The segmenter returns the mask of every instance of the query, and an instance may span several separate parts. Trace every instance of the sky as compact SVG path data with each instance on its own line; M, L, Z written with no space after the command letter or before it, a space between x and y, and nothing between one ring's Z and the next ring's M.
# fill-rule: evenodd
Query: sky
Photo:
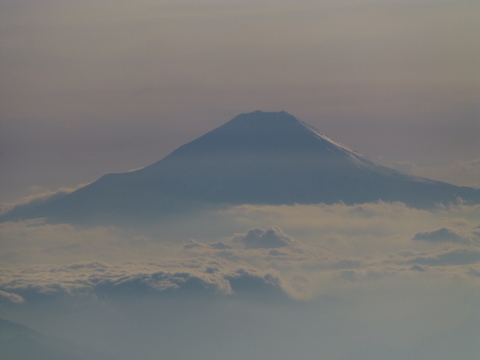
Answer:
M389 0L291 1L114 1L5 1L0 4L1 72L0 199L5 202L50 190L88 183L109 172L119 172L139 168L159 160L178 147L224 123L239 114L256 110L289 112L340 142L374 159L410 172L460 185L478 186L480 177L479 116L480 81L479 8L477 1L397 1Z
M479 2L462 0L213 1L3 0L0 4L0 202L14 202L92 182L106 173L128 171L156 162L177 148L241 114L255 110L286 111L354 150L404 171L461 185L480 187L480 81ZM123 359L237 360L338 360L434 360L477 360L480 331L480 205L460 203L416 210L401 203L356 204L211 207L136 227L108 226L85 227L69 224L51 224L41 219L0 223L0 317Z

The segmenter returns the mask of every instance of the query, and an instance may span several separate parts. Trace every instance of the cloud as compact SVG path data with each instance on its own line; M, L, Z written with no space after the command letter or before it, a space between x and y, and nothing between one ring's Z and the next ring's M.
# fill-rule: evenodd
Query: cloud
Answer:
M280 228L275 227L271 227L265 230L258 228L252 229L248 231L246 235L240 235L234 238L234 242L242 244L245 248L250 249L261 249L259 248L267 249L284 247L291 246L298 246L299 242L294 239L283 232Z
M476 188L480 188L480 181L477 180L480 178L480 159L472 159L474 160L463 161L459 161L444 165L438 166L420 166L412 162L398 161L389 162L389 165L401 171L409 173L454 184L461 186L467 186Z
M415 257L409 261L409 263L421 265L438 266L468 265L473 264L480 262L480 249L475 248L467 249L462 248L425 256L419 256Z
M222 241L217 241L219 242L210 243L209 246L214 249L221 250L231 249L233 247L229 245Z
M195 217L183 216L158 225L155 229L123 229L111 227L85 228L36 221L0 224L2 265L0 271L0 316L72 339L81 339L99 349L114 350L119 359L136 358L151 359L153 354L174 359L196 358L222 359L311 357L322 353L328 358L351 359L394 358L397 350L422 341L471 317L478 310L478 301L471 295L479 280L480 248L476 243L412 240L415 235L443 228L473 237L472 232L478 225L479 207L462 204L427 211L411 209L401 204L378 203L349 206L343 204L308 206L246 206L203 212Z
M270 294L279 299L311 299L340 287L379 282L383 279L396 279L474 277L471 267L480 261L477 242L466 240L479 238L471 231L478 225L479 206L469 206L461 203L454 206L442 206L430 211L411 209L402 204L375 203L352 206L343 205L241 206L219 210L215 209L195 216L189 215L151 229L123 229L112 227L83 228L62 224L54 225L36 221L0 224L2 247L0 254L5 269L0 274L0 290L20 297L28 304L47 299L118 299L128 296L165 297L183 297L189 294L256 298L261 299ZM165 234L174 233L176 229L189 231L188 240L169 239Z
M140 235L114 227L105 227L85 228L64 224L48 224L40 220L27 220L29 221L0 223L0 260L9 263L35 263L62 264L80 261L114 261L143 258L149 254L154 255L162 251L161 249L169 246L154 242L149 236Z
M174 272L166 271L159 271L151 273L140 273L106 278L102 276L92 279L93 285L92 291L99 296L105 296L112 297L125 296L135 297L148 295L191 294L197 295L214 293L223 294L229 294L231 291L229 284L224 278L211 272L194 272L186 270Z
M433 243L447 243L445 242L460 243L467 244L472 242L472 240L469 236L465 234L461 234L453 230L444 227L437 230L426 232L417 233L413 238L413 240L421 241L425 241Z
M187 241L187 243L182 247L187 250L190 249L201 248L205 248L208 246L194 239L191 239Z
M414 170L415 166L415 164L411 162L403 161L394 161L389 163L390 166L398 170L406 173L410 173Z
M3 291L0 290L0 304L3 303L23 303L24 301L24 299L20 296L16 294Z
M283 285L283 280L279 275L271 272L261 272L256 269L250 269L240 268L225 276L225 277L229 282L233 292L238 295L247 293L256 295L260 294L280 298L285 298L290 296Z
M480 269L477 269L471 268L468 272L469 275L472 276L476 277L480 277Z
M411 268L411 270L415 270L418 271L423 272L427 271L426 268L417 264L413 265Z
M151 296L185 296L196 295L236 296L249 294L255 296L276 295L279 300L299 295L290 292L285 280L275 270L264 270L250 266L239 266L235 263L219 257L215 258L181 259L173 261L124 263L115 265L97 262L71 264L53 267L49 266L22 267L20 271L2 276L0 283L0 296L11 302L24 302L33 303L49 299L76 299L81 298L118 300L124 298Z
M24 197L14 202L0 203L0 216L8 213L9 217L15 217L17 213L25 213L32 209L33 210L37 207L41 205L45 205L58 199L78 189L87 185L88 184L83 184L75 187L69 188L62 187L57 190L53 191L45 191L41 193Z

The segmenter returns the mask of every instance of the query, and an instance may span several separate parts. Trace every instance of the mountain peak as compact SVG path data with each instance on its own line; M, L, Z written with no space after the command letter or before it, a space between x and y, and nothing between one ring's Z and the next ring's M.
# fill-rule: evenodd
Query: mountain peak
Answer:
M175 156L182 155L202 155L215 153L219 154L226 153L275 153L279 154L318 151L336 153L340 149L344 151L349 149L335 142L285 111L277 112L257 111L238 115L223 125L215 129L174 151L171 155Z
M252 112L247 113L243 113L237 116L230 121L231 122L271 122L279 124L282 123L297 123L300 121L296 117L284 111L276 112L268 112L257 110Z
M208 204L306 204L343 202L349 204L377 201L401 201L414 207L428 207L440 203L453 203L460 197L468 201L480 202L480 190L459 187L409 175L379 164L338 143L286 112L269 112L255 111L237 116L223 125L180 147L160 161L139 170L124 173L108 174L96 181L72 193L37 206L15 209L6 215L3 220L44 217L57 221L77 222L82 220L96 222L135 219L152 219L161 215Z
M240 114L219 128L228 127L226 128L235 127L237 131L241 128L246 128L252 131L261 131L276 128L293 126L299 128L303 124L296 117L284 111L278 112L266 112L258 110L253 112Z

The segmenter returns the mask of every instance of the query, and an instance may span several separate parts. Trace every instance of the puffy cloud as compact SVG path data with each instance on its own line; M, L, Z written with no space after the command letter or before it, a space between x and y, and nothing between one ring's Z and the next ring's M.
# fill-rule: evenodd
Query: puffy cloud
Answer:
M244 296L264 298L266 294L276 294L275 298L310 298L341 285L370 282L385 278L407 278L436 277L443 278L475 276L470 267L479 262L480 256L476 241L466 241L479 238L472 231L478 224L479 206L469 206L462 203L429 211L411 209L402 204L375 203L352 206L342 205L242 206L221 210L213 210L197 218L181 217L174 225L198 234L199 240L170 241L162 233L163 225L147 236L134 231L111 227L83 228L63 224L54 225L36 221L0 224L2 239L2 250L0 256L6 266L0 274L0 290L21 297L28 303L49 298L118 298L128 295L157 296L191 294L209 294L213 296ZM434 231L424 231L430 228L439 229Z
M232 247L224 242L222 241L217 241L219 242L210 243L209 246L214 249L221 250L231 249Z
M341 270L333 273L332 277L336 280L345 281L352 283L361 282L365 283L368 282L373 282L380 281L386 278L390 280L401 278L405 269L400 268L388 267L380 267L373 265L375 266L366 267L363 269L353 269Z
M225 259L200 258L192 260L162 262L126 263L115 265L97 262L72 264L52 267L46 265L23 268L19 271L1 274L0 283L0 296L11 302L20 302L24 299L28 302L35 302L47 299L69 298L74 299L80 297L118 299L125 297L182 295L228 295L233 296L249 294L262 297L268 294L273 294L280 298L287 298L299 295L290 293L281 275L274 271L238 265Z
M203 254L204 256L217 257L240 264L251 264L257 267L263 267L286 268L295 263L298 265L306 261L315 262L315 246L310 246L309 250L304 244L285 233L280 227L270 227L266 229L258 228L251 229L244 233L237 233L229 237L226 237L219 241L208 243L201 242L193 239L188 240L183 247L191 256Z
M0 316L25 319L24 324L51 326L49 333L81 335L95 345L101 343L104 349L118 349L118 358L151 358L151 354L168 354L172 358L193 358L204 349L223 347L228 354L202 354L206 358L221 359L233 354L230 349L258 349L254 357L239 351L237 358L258 357L266 347L286 358L298 357L296 351L308 345L310 350L301 355L306 358L323 351L330 358L354 359L380 358L386 343L394 348L388 354L393 360L400 336L402 344L415 344L468 317L478 309L476 298L464 295L473 292L479 279L480 249L476 243L412 240L415 236L433 229L448 229L458 235L475 238L473 231L478 224L479 207L462 204L426 211L411 209L401 204L378 203L349 206L338 204L327 206L244 206L206 213L195 219L184 217L168 224L159 224L157 232L127 231L117 228L85 228L36 222L0 224L3 261L0 271ZM164 233L174 233L174 225L191 232L170 240ZM130 348L145 349L143 357L117 344L135 344ZM359 354L366 344L378 346L377 353ZM189 353L177 353L186 338L189 343ZM278 338L290 339L284 349L279 347ZM300 345L292 350L291 343Z
M37 263L60 264L71 263L81 261L113 261L137 259L152 256L160 252L168 246L153 241L150 237L113 227L82 228L66 224L48 224L40 220L29 220L21 222L10 222L0 223L0 260L9 263Z
M389 163L389 165L398 170L403 172L410 173L414 170L415 166L415 164L411 162L403 161L393 161Z
M189 249L201 248L205 248L208 246L194 239L191 239L187 241L187 242L183 247L183 248L188 250Z
M462 243L466 244L472 242L472 239L465 234L461 234L453 230L444 227L440 228L440 229L428 232L421 232L414 235L413 240L418 240L436 243L452 242L455 243Z
M459 248L461 249L456 249L429 255L415 257L408 262L421 265L438 266L442 266L465 265L474 264L480 262L480 249L476 248Z
M276 227L271 227L265 230L258 228L252 229L248 231L245 235L241 235L234 238L234 242L240 243L248 249L257 249L261 248L266 249L277 248L291 246L298 246L299 242L294 239L283 232L280 228Z
M16 294L3 291L0 290L0 304L3 303L23 303L24 301L24 299L20 296Z
M415 174L421 176L446 182L462 186L467 186L476 188L480 188L480 181L477 180L480 178L480 159L472 159L474 160L461 161L439 166L420 166L412 162L396 161L390 162L389 165L401 171Z
M417 264L413 265L411 268L411 270L415 270L418 271L423 272L427 271L426 268Z
M258 294L284 297L287 293L282 285L283 281L279 275L269 272L260 272L255 269L249 269L241 268L225 276L225 277L229 282L234 293L239 294L244 294L248 293L257 295Z
M231 293L229 283L222 276L209 272L202 272L182 271L176 272L162 271L158 271L153 273L140 273L114 277L110 276L108 277L100 276L92 279L93 285L92 291L97 295L113 297L118 295L125 296L160 295L165 295L175 293L179 294L186 293L192 293L198 295L204 293L215 293L226 294Z
M480 269L476 269L472 268L467 272L468 275L476 277L480 277Z

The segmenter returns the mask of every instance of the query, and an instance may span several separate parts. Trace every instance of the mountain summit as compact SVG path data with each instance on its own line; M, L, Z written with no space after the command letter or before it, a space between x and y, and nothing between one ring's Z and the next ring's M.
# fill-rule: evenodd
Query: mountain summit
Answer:
M459 198L474 202L480 202L480 190L456 186L406 174L377 163L333 140L285 112L255 112L239 115L223 125L189 143L182 146L160 161L136 171L121 173L107 174L96 181L74 192L38 205L28 205L14 209L2 218L7 219L46 217L54 221L79 222L106 222L128 219L154 218L168 213L215 204L235 205L240 204L305 204L342 202L349 204L377 201L400 201L414 207L431 207L438 203L454 203Z

